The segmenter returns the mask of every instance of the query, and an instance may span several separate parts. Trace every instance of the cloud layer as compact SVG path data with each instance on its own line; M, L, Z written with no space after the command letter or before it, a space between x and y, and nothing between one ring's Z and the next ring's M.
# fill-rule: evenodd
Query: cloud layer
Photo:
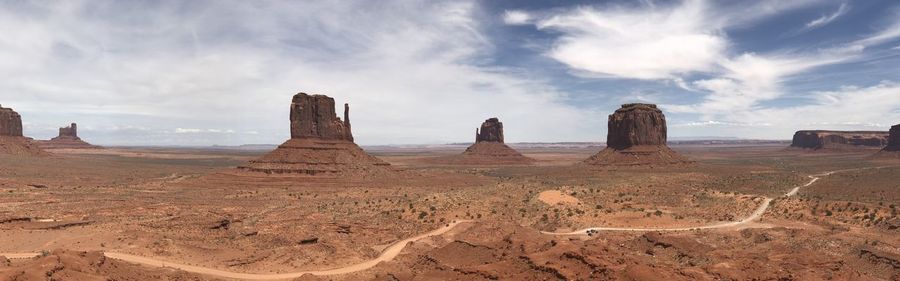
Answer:
M818 125L849 128L877 124L883 126L900 121L897 111L900 106L900 88L888 81L872 86L848 86L837 89L797 93L786 88L794 79L826 66L865 61L877 60L877 52L869 50L900 38L900 21L896 17L874 30L852 39L832 40L830 45L822 47L777 47L761 52L745 51L729 36L730 32L745 29L772 17L816 4L821 1L761 1L749 6L745 3L726 5L720 2L697 0L687 0L663 5L603 5L575 7L561 10L526 11L534 16L530 21L536 29L555 36L552 46L545 49L544 54L569 68L575 75L611 80L632 79L660 82L676 86L697 96L696 100L688 103L683 101L665 102L664 108L681 119L697 118L677 125L685 128L732 127L735 135L776 138L797 129ZM850 7L843 3L835 12L805 24L805 29L822 28L847 13ZM787 94L804 97L799 105L796 101L788 103L780 102ZM880 103L855 106L846 103ZM811 114L816 111L840 114Z
M213 144L218 140L229 145L247 142L275 143L288 138L287 114L289 97L299 91L331 95L339 102L351 103L355 133L362 144L468 141L472 131L483 119L497 115L507 124L509 140L561 139L578 131L578 127L557 125L586 114L565 103L567 96L540 79L476 63L496 50L476 20L481 11L476 3L464 1L417 3L402 1L370 1L232 2L225 6L213 1L169 2L69 1L61 3L34 2L0 6L0 24L11 32L0 38L0 72L7 77L0 85L3 95L3 104L17 108L30 122L26 133L47 139L57 123L80 122L89 141L95 127L99 143ZM136 128L145 130L102 133L99 128ZM235 132L227 137L214 130Z

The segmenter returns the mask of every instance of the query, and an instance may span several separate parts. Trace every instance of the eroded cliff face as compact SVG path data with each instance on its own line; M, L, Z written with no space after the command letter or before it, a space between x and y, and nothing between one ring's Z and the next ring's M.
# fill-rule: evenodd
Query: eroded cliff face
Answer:
M349 105L345 103L344 110L344 120L342 121L335 113L335 103L333 98L323 95L309 95L305 93L300 93L293 96L290 110L291 132L291 138L297 139L308 138L331 140L340 140L353 141L353 137L350 129L349 114Z
M662 111L653 104L647 104L634 103L630 104L625 104L608 117L608 127L607 146L618 149L623 149L634 146L643 145L666 145L667 135L666 121Z
M864 148L868 147L875 148L879 148L885 146L888 141L888 132L878 131L837 131L815 130L802 130L796 132L793 137L791 147L810 149L831 149L854 148Z
M10 136L19 137L23 136L23 132L22 121L21 116L11 108L4 108L0 105L0 136Z
M667 146L667 129L664 113L653 104L631 103L633 104L624 104L608 117L608 126L607 147L584 161L585 164L594 165L632 165L636 166L651 165L662 165L686 163L691 162Z
M495 118L490 118L483 122L480 128L480 132L477 128L476 130L476 142L495 142L504 143L503 125L496 116Z
M887 145L884 149L886 151L900 151L900 124L891 127L888 138Z
M340 120L335 113L335 103L333 98L323 95L310 95L303 92L293 96L290 107L290 124L291 138L273 151L237 168L241 171L272 175L345 177L356 175L391 172L389 164L367 153L353 142L349 119L349 105L344 105L344 120Z
M59 132L58 137L67 137L78 138L77 131L77 124L75 123L71 123L70 126L59 128Z
M50 155L38 147L35 142L23 136L23 129L21 116L11 108L4 108L0 105L0 154L24 155L33 156L37 156Z

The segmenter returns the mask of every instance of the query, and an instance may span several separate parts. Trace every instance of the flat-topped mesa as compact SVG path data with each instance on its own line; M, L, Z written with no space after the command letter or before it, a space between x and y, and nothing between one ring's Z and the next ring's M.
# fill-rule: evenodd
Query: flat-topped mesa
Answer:
M665 117L662 111L653 104L630 103L623 105L608 117L608 124L607 147L598 153L587 159L583 162L590 165L650 165L688 163L689 161L666 145L667 137L667 130Z
M476 129L476 142L495 142L504 143L503 124L497 117L486 119L481 125L480 130Z
M796 132L793 137L791 147L816 150L821 149L849 149L872 148L882 148L887 144L889 133L884 131L838 131L816 130L802 130Z
M4 136L23 137L23 129L21 116L11 108L4 108L0 105L0 136Z
M607 146L618 149L623 149L638 145L666 145L667 137L667 132L665 116L657 106L653 104L632 103L624 104L608 117L608 127Z
M882 150L887 151L900 151L900 124L894 125L890 128L889 133L888 141L887 142L887 146Z
M297 176L320 176L345 177L351 175L365 175L380 174L393 171L389 168L389 164L367 153L354 142L350 127L348 103L344 105L344 117L342 121L335 113L335 100L325 95L310 95L302 92L293 96L290 108L290 121L291 139L287 140L276 149L244 165L238 167L239 170L252 173L275 174Z
M290 110L291 132L291 138L296 139L313 138L317 139L353 141L353 137L350 129L349 112L349 104L344 104L344 120L339 119L335 112L335 103L333 98L323 95L309 95L305 93L299 93L293 96Z

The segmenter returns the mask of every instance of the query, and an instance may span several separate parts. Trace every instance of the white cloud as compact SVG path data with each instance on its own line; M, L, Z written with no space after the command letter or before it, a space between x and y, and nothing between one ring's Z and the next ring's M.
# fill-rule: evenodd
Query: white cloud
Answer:
M758 136L768 134L776 134L785 136L797 129L835 129L840 130L868 128L882 130L886 130L890 125L900 123L900 95L900 84L886 81L875 86L862 88L848 87L839 90L815 93L813 101L803 105L780 108L768 108L745 112L732 115L731 120L740 120L744 122L765 122L769 120L780 120L771 131L752 132Z
M524 11L518 10L506 10L504 14L503 19L504 23L508 25L522 25L529 24L532 19L531 15Z
M208 129L188 128L176 128L173 133L180 134L185 134L208 133L222 133L231 134L235 133L235 131L231 129L224 129L226 130L218 129Z
M834 91L816 92L810 95L811 99L798 105L777 107L757 108L750 110L740 110L725 114L716 115L714 121L691 121L672 124L678 130L669 130L680 135L707 135L711 132L718 136L738 136L746 138L767 139L789 139L796 130L811 129L842 130L887 130L891 125L900 123L900 84L886 81L871 87L844 87ZM663 108L672 109L669 104Z
M536 26L540 29L561 32L560 36L547 55L554 59L588 75L643 79L670 79L689 72L713 70L716 61L722 57L727 46L727 39L713 26L709 26L705 16L709 8L704 1L686 1L682 4L666 9L609 7L602 9L591 7L581 7L536 21Z
M204 131L205 130L193 128L176 128L174 132L177 133L199 133Z
M842 3L837 10L833 13L829 15L823 15L820 17L809 22L805 26L805 30L809 30L821 27L826 25L834 21L838 18L846 13L849 9L848 3Z
M671 125L671 127L716 127L720 126L731 127L770 127L774 125L768 122L764 123L754 123L732 122L727 122L712 120L707 120L705 121L697 121L693 122L679 123Z
M860 45L847 47L820 50L815 53L789 53L774 55L761 55L750 53L746 53L734 58L724 59L719 62L722 70L719 76L708 79L697 80L692 82L693 88L707 94L701 103L685 106L672 106L676 112L697 112L707 114L727 114L736 110L749 110L755 108L758 102L776 99L784 94L780 85L792 76L820 66L842 62L855 58L860 55L863 49Z
M362 144L469 141L472 129L487 117L498 116L505 122L509 141L536 140L598 139L601 133L584 127L596 127L601 122L570 122L579 118L602 120L566 104L567 97L541 79L476 63L494 51L476 19L479 6L471 0L421 3L402 1L357 1L237 2L224 5L217 1L165 2L118 2L68 1L60 3L20 2L0 7L0 24L7 33L0 37L0 90L4 104L29 113L27 118L49 124L76 122L99 127L121 124L150 128L154 133L145 137L130 134L133 130L98 133L99 143L227 144L280 142L289 136L287 114L289 97L299 91L329 95L341 102L350 102L354 134ZM259 134L224 134L196 128L227 128L236 132L255 131ZM197 130L210 134L208 139L190 135Z

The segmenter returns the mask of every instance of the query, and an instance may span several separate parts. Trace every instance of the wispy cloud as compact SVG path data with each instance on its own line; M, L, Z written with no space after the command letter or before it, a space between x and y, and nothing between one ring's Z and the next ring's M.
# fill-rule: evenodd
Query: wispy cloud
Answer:
M143 137L114 132L95 136L108 140L179 144L243 142L276 143L288 138L287 105L291 95L300 91L329 95L351 104L356 138L362 144L437 142L469 140L471 129L488 117L499 116L509 128L509 140L540 140L553 135L562 140L576 136L591 124L559 126L588 113L566 103L567 96L542 79L479 63L479 59L490 55L495 48L482 30L477 1L410 2L406 1L363 1L231 2L226 5L216 1L166 2L120 2L68 1L64 2L17 2L0 5L0 25L6 28L0 39L0 92L3 96L3 104L30 113L27 118L49 124L76 122L97 127L125 123L169 133ZM260 134L233 134L236 138L221 140L200 138L189 134L196 128L221 128L227 126L237 132L256 131ZM91 116L113 116L117 118L95 118Z
M704 15L709 13L709 6L703 1L685 1L682 5L666 8L645 7L641 8L611 6L602 8L592 7L580 7L541 19L534 22L538 29L561 33L559 37L546 55L588 76L629 78L640 79L670 79L689 72L714 70L715 62L723 56L727 46L727 39L713 26L709 26Z
M533 17L528 13L524 11L518 10L506 10L504 13L503 20L505 24L512 25L522 25L529 24Z
M849 7L846 3L842 3L834 13L827 15L822 15L822 16L807 23L806 24L804 30L810 30L822 27L829 24L848 12Z
M185 134L208 133L222 133L231 134L235 133L235 131L231 129L208 129L188 128L176 128L173 133L180 134Z

